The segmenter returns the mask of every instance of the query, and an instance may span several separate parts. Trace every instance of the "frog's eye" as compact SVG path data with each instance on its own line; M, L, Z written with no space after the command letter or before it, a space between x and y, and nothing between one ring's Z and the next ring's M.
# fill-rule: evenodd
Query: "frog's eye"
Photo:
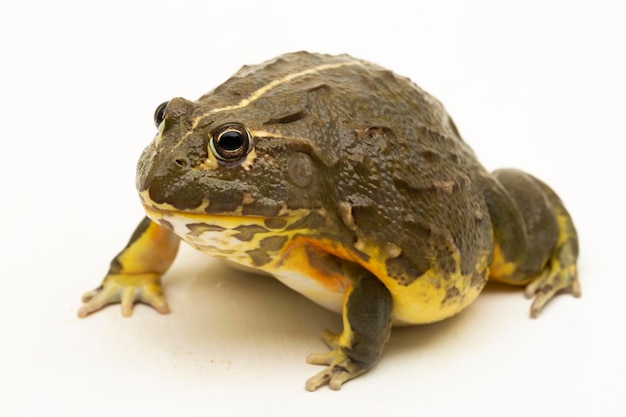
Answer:
M156 109L154 115L154 122L156 127L157 127L163 122L166 108L169 102L170 101L168 101L161 103Z
M253 144L252 138L246 129L239 125L231 125L222 126L212 137L209 144L211 151L217 159L227 162L236 162L240 160L248 154L252 148Z

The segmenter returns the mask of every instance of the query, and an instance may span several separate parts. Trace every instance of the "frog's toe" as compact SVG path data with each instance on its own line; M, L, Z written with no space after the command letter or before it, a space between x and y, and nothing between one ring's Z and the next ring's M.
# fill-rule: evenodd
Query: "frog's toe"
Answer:
M528 298L535 297L531 307L530 314L532 318L536 318L544 307L553 297L559 293L568 291L576 297L581 297L581 287L578 278L576 265L569 265L563 269L557 262L555 265L549 266L544 273L527 285L525 293Z
M335 390L339 390L345 382L358 376L365 372L369 368L366 364L352 360L339 348L337 348L330 352L322 354L312 354L307 357L307 362L312 364L327 365L327 368L323 370L307 380L305 386L308 391L313 391L322 386L328 384L331 389Z
M328 384L330 389L337 390L341 389L344 382L355 377L355 376L349 374L345 369L340 366L329 367L325 370L306 380L306 389L309 391L314 391L321 386Z
M132 310L135 303L138 302L152 306L158 312L166 315L169 311L169 306L163 294L162 288L159 282L159 276L155 274L145 274L132 276L122 275L110 275L106 277L101 286L84 294L82 300L84 304L78 311L78 316L83 318L92 313L97 311L110 304L120 303L123 316L128 317L132 315Z
M122 300L123 314L129 317L132 313L132 309L134 301L151 306L153 308L160 314L168 314L170 310L161 286L159 282L152 282L143 285L132 292ZM128 307L128 315L124 314L124 306L125 300Z
M117 302L117 295L109 290L105 289L103 285L82 295L82 300L83 304L78 311L78 317L83 318L92 313L99 310L108 305Z

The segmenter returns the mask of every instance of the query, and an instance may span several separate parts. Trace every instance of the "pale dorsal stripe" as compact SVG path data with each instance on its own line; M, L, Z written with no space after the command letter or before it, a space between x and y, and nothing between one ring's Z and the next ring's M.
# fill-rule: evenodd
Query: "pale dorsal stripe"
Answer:
M340 67L357 65L359 61L346 61L348 62L343 62L331 64L326 64L315 67L295 73L289 74L280 79L276 79L265 85L254 92L248 97L240 101L238 104L230 106L214 109L206 114L199 117L201 118L207 115L242 108L257 100L266 93L278 86L304 76Z
M193 120L192 129L185 134L172 150L173 151L191 134L203 119L211 115L218 113L242 108L254 102L271 90L283 84L287 83L303 76L318 73L324 71L347 66L353 66L362 64L358 61L354 60L330 64L321 65L298 72L294 73L288 74L282 78L274 80L253 92L251 95L243 99L237 104L214 109L197 117Z

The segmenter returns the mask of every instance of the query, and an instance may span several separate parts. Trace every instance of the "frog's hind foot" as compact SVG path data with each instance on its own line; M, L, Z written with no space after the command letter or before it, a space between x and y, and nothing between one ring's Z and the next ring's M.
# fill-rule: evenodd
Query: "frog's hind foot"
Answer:
M531 307L530 317L536 318L547 303L555 296L559 293L565 292L569 292L575 297L580 297L582 293L577 271L576 260L576 256L569 250L566 244L559 250L558 255L553 256L544 270L542 274L533 280L526 286L525 293L527 298L535 297Z
M531 309L530 316L535 319L547 303L557 294L563 292L569 292L575 297L580 297L582 293L580 283L578 279L577 261L579 250L577 234L570 216L559 199L548 187L542 184L552 202L558 227L557 240L553 253L549 258L541 274L527 285L525 293L528 298L535 296Z
M493 260L490 273L490 279L514 285L526 285L526 297L535 297L531 307L530 316L536 318L547 303L559 293L568 291L578 298L581 294L576 264L579 252L577 233L571 217L560 199L549 186L528 174L521 171L510 169L502 169L493 172L492 178L482 178L485 197L493 225L495 246Z

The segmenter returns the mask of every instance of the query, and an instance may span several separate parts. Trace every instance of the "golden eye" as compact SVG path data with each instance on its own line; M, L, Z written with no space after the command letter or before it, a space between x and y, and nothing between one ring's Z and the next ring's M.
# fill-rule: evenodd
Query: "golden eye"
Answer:
M161 103L156 109L154 115L154 122L156 127L158 128L161 123L163 122L165 115L165 111L169 101L168 101Z
M217 159L227 162L236 162L241 160L249 153L253 146L253 141L251 136L246 129L239 125L234 124L230 124L220 128L212 137L210 141L210 149Z

